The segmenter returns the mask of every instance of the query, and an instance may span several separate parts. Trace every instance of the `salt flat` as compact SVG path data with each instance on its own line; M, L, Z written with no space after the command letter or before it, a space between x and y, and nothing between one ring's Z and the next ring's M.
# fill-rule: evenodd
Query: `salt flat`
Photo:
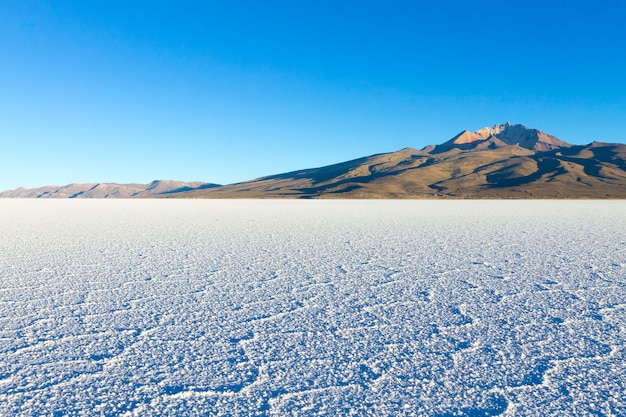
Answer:
M626 415L626 201L468 201L48 200L1 200L0 205L0 415L372 415L469 416Z

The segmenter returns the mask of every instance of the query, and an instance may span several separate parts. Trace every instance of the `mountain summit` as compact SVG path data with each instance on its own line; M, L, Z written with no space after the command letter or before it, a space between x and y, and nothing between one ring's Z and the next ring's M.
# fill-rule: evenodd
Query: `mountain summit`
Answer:
M566 147L571 147L571 145L553 136L536 129L531 129L521 124L513 125L508 122L504 124L497 124L490 128L485 127L474 132L465 130L453 138L443 144L436 147L437 151L442 152L455 148L464 150L477 149L491 149L508 145L517 145L523 148L536 151L548 151L559 148Z

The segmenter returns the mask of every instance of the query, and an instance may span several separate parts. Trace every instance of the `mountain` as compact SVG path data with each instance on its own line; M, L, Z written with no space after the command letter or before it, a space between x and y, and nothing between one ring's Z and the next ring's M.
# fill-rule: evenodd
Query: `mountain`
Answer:
M445 143L437 147L437 152L443 152L455 148L467 150L472 149L490 149L507 145L518 145L523 148L536 151L547 151L559 148L568 147L572 147L569 143L564 142L553 136L545 133L536 129L530 129L521 124L513 125L507 122L505 124L482 128L475 132L464 131Z
M374 155L328 166L263 177L255 180L209 189L168 194L168 197L195 198L424 198L441 197L464 198L626 198L626 145L595 142L585 145L572 145L544 132L517 124L504 123L472 132L464 131L440 145L431 145L419 150L407 148L394 152Z
M394 152L374 155L332 165L269 176L245 182L221 186L207 183L186 183L170 181L155 181L147 185L137 184L73 184L63 187L45 187L27 190L23 188L0 193L0 197L52 197L87 198L110 197L224 198L489 198L626 198L626 145L596 142L585 145L572 145L544 132L518 124L505 123L483 128L474 132L464 131L440 145L430 145L420 150L407 148Z
M30 189L20 188L0 193L0 198L122 198L145 197L163 196L171 193L179 193L194 190L201 190L220 186L219 185L199 182L185 182L157 180L147 184L127 184L105 183L72 184L64 186L48 186Z

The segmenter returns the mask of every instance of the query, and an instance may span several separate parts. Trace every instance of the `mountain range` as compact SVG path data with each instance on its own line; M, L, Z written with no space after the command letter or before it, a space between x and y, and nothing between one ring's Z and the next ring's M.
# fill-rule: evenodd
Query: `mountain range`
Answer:
M573 145L544 132L518 124L505 123L483 128L474 132L464 131L440 145L430 145L422 149L405 148L395 152L378 154L327 166L290 172L222 186L208 183L185 183L157 181L147 186L107 184L90 184L93 188L83 189L74 184L71 190L57 187L26 190L22 189L0 193L0 197L156 197L179 198L442 198L626 198L626 144L594 142L586 145Z
M164 196L170 194L182 193L187 191L204 189L220 186L216 184L197 182L186 182L163 180L156 180L148 184L132 184L98 183L71 184L63 186L47 186L29 189L21 188L10 190L0 193L0 197L7 198L123 198L146 197Z

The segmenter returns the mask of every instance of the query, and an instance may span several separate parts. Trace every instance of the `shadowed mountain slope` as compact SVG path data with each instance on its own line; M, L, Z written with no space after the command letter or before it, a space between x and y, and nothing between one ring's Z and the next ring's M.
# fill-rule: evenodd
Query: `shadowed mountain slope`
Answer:
M465 131L441 145L429 146L421 150L406 148L396 152L374 155L328 166L263 177L255 180L211 189L172 194L171 197L206 198L416 198L443 197L466 198L626 198L626 145L594 142L588 145L574 146L538 130L508 123L472 132Z

